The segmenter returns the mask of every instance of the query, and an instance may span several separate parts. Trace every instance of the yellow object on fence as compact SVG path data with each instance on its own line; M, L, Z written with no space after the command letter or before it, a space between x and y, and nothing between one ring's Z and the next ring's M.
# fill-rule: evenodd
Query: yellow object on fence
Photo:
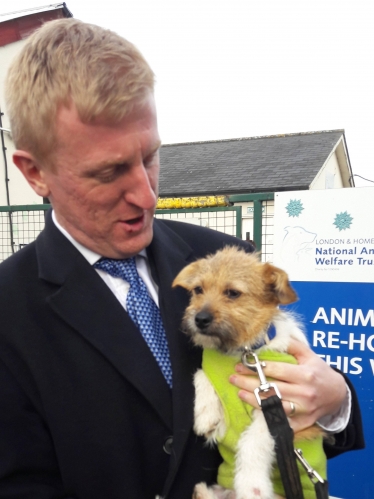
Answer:
M225 196L205 196L201 197L193 197L171 198L159 198L157 204L156 209L175 209L196 208L217 207L230 205L228 198Z

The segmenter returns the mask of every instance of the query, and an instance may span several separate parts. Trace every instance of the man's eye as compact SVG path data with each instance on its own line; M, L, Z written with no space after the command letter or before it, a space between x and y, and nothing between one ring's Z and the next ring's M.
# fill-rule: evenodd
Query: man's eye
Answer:
M149 156L143 160L143 163L145 168L149 168L154 164L156 160L158 160L159 155L159 151L157 149L157 151L153 153Z
M239 297L241 294L241 292L237 290L231 289L226 289L224 292L224 293L227 297L231 299L235 299Z
M127 166L126 164L119 164L114 166L106 171L103 171L99 173L97 177L100 182L103 183L108 183L112 182L122 175L125 170L126 170Z
M202 287L198 286L194 288L193 291L196 294L202 294L203 292L203 291Z
M113 174L109 175L103 175L99 176L98 180L102 183L109 183L113 181L117 178L117 175Z

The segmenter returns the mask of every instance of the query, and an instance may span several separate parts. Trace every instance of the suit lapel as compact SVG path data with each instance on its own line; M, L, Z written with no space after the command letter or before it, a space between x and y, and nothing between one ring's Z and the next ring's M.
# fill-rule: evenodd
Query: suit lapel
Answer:
M154 238L147 251L150 261L153 276L159 287L160 308L168 341L173 372L173 388L171 401L170 391L154 358L138 330L111 291L85 259L55 226L49 214L45 229L37 240L36 245L39 268L39 277L57 285L57 289L46 299L54 312L79 334L83 337L113 365L123 377L133 384L155 409L161 419L173 432L174 439L173 448L174 459L165 485L164 494L169 490L180 464L187 441L192 431L193 419L193 402L194 397L193 374L201 364L201 351L193 347L186 336L180 330L181 319L188 302L188 296L184 289L171 287L174 278L183 267L192 261L194 256L190 246L168 227L156 219L154 226Z
M189 300L187 292L181 288L172 288L172 282L181 269L193 260L193 254L191 248L171 230L163 224L159 223L156 218L154 226L154 238L148 250L155 280L159 286L159 292L160 308L168 340L173 372L173 432L174 438L173 449L176 460L176 466L171 469L164 492L168 490L177 471L185 446L190 435L193 423L193 403L194 397L193 374L201 364L201 351L193 346L186 335L181 332L180 327L183 314Z
M154 408L164 423L172 429L172 412L170 391L156 362L145 341L123 308L110 290L100 277L84 258L53 224L52 220L47 220L46 228L37 241L37 249L40 278L59 284L58 290L49 296L47 301L55 313L102 354L126 379L132 383Z

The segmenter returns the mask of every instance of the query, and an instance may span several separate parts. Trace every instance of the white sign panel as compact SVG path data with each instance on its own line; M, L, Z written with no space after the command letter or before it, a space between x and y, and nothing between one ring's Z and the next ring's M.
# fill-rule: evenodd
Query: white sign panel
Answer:
M275 193L275 245L274 264L284 268L289 274L292 281L316 281L373 282L374 268L374 224L372 215L374 199L374 188L360 188L356 189L332 189L320 191L301 191Z

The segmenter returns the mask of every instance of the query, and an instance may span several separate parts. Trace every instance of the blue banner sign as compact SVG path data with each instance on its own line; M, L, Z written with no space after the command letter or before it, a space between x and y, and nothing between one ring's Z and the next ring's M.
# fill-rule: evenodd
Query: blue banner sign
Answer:
M359 398L367 446L365 450L350 452L329 461L329 469L330 493L338 498L347 499L373 499L374 473L367 473L374 460L374 416L373 412L374 400L374 284L362 283L298 282L294 281L292 284L300 299L291 309L301 315L307 330L310 345L328 364L341 370L352 380Z
M366 445L366 450L350 452L329 461L330 495L338 499L373 499L374 473L368 473L374 461L374 420L373 415L374 393L374 224L367 214L374 198L374 188L356 189L335 189L320 191L300 191L276 193L274 214L274 264L286 270L300 300L290 308L302 316L312 348L330 365L342 371L352 380L359 398L363 420Z

